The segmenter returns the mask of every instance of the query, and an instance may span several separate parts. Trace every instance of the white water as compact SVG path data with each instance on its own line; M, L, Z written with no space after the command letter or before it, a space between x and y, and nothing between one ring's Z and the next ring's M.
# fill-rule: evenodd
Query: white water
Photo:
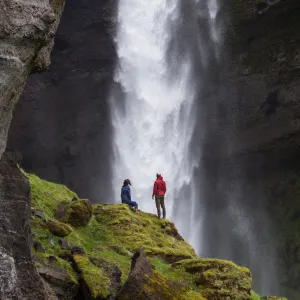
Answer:
M144 211L155 213L155 206L151 196L156 173L161 173L167 182L167 193L166 197L167 217L172 219L172 210L176 197L185 185L192 186L192 172L198 161L189 157L189 147L195 124L195 116L193 109L195 93L193 88L192 67L192 60L189 55L169 51L170 44L176 33L181 23L180 0L120 0L118 16L119 26L116 39L119 64L115 74L115 81L120 84L124 98L112 96L112 116L114 128L114 141L115 145L114 172L115 201L120 201L120 189L124 179L130 178L132 184L132 198L139 203L140 208ZM175 220L181 232L189 232L191 218L192 204L196 202L192 191L187 199L183 199L187 204L186 210L181 216L180 220ZM178 58L174 69L170 55L178 54Z

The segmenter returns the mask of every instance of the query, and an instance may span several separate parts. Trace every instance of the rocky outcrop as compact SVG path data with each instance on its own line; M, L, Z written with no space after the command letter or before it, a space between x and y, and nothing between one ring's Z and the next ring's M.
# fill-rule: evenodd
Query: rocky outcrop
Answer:
M32 260L31 251L30 220L30 210L31 206L30 199L30 188L27 179L21 172L15 163L10 159L8 155L4 154L1 159L0 164L0 201L1 205L0 214L0 298L7 300L31 300L29 299L44 300L46 299L53 300L57 299L50 289L42 280L39 276Z
M43 222L55 221L55 212L61 203L80 203L81 200L72 201L76 195L62 185L53 184L40 179L34 175L25 174L29 180L33 197L33 206L36 211L41 211L46 221L35 220L33 215L31 225L33 233L33 248L36 265L40 274L50 285L60 299L66 300L79 299L103 300L114 299L124 300L128 299L145 300L207 300L242 299L249 300L251 291L251 273L247 268L238 266L231 262L222 260L198 258L191 246L187 244L179 234L174 224L166 220L158 219L155 215L144 213L136 214L126 205L92 205L92 215L88 223L79 227L72 227L72 232L62 240L53 233L49 227L41 226ZM41 247L35 247L39 242Z
M252 279L250 271L246 268L238 266L228 261L212 259L195 259L193 260L185 260L172 264L170 268L184 270L184 271L193 275L192 280L196 285L201 287L203 298L210 300L220 300L228 298L230 299L249 300L251 293Z
M0 9L0 107L0 158L4 151L6 144L9 127L11 122L13 109L22 91L26 81L30 74L35 72L44 70L50 64L50 54L53 44L53 40L55 32L59 23L60 17L64 4L64 0L51 1L47 0L35 1L21 1L14 0L10 1L2 1Z
M31 77L26 86L21 100L17 105L10 130L8 148L21 154L23 167L27 170L36 174L48 180L65 184L77 192L80 196L95 200L101 188L101 193L106 202L114 202L111 198L111 185L110 168L108 156L111 152L111 129L109 105L109 89L113 80L113 74L116 57L115 45L113 41L116 19L117 0L87 0L83 2L79 0L67 0L64 12L56 38L52 56L52 62L48 72Z

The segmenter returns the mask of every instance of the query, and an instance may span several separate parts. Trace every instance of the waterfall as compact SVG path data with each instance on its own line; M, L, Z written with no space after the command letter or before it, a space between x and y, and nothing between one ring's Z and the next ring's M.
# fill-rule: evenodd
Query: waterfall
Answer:
M221 58L222 37L220 24L218 18L219 5L218 0L120 0L118 10L118 28L115 40L117 46L118 64L115 72L111 98L111 111L114 130L113 184L115 192L113 202L120 202L120 189L124 179L129 178L132 183L132 197L144 212L156 213L155 206L151 196L156 173L161 173L166 180L168 189L166 197L167 217L174 221L181 234L195 249L199 255L213 256L236 261L252 268L260 284L259 291L269 291L269 284L265 278L270 269L267 263L263 263L262 247L257 240L257 233L252 225L254 218L238 200L245 196L239 189L238 181L228 186L227 173L231 168L225 170L223 175L224 180L219 180L217 169L208 174L213 167L201 166L201 161L204 135L210 135L208 123L216 122L214 114L208 117L202 110L208 104L202 99L214 89L218 87L211 84L211 73L218 70L218 63Z
M168 190L166 197L167 217L172 218L173 205L184 187L191 185L192 181L193 168L197 165L197 161L192 159L189 154L189 149L195 123L195 115L193 111L195 96L195 82L193 76L193 60L182 39L182 44L178 37L179 32L183 30L182 4L180 0L128 0L119 2L118 19L119 24L116 40L119 64L115 74L115 81L121 91L113 93L112 100L112 118L115 131L114 136L114 146L115 154L113 167L114 175L113 183L115 188L115 201L120 201L120 189L124 179L130 178L132 185L132 198L139 203L140 208L147 212L155 213L155 204L151 198L153 184L157 173L161 173L166 181ZM189 232L188 226L193 202L192 193L185 196L186 208L178 220L174 220L182 233ZM194 14L195 26L196 31L196 14Z

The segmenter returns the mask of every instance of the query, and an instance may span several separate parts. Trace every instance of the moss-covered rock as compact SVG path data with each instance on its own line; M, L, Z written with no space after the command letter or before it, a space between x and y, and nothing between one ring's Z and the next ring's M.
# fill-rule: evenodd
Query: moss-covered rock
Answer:
M195 259L191 260L185 260L172 264L172 269L181 269L188 273L192 274L192 281L201 289L201 294L208 300L236 299L243 300L249 300L251 296L251 288L252 280L250 271L244 267L240 267L228 261L213 259Z
M154 215L143 213L137 215L132 212L127 205L119 204L121 205L98 205L95 209L95 218L100 225L101 228L110 228L109 233L113 235L114 240L118 241L118 245L125 245L126 249L127 249L134 253L139 247L143 247L146 253L150 256L158 256L169 262L174 262L182 259L195 258L196 255L192 247L185 242L178 232L174 224L166 220L159 220Z
M73 255L74 262L79 272L84 283L84 289L83 293L85 294L85 299L108 299L110 293L109 290L110 283L110 279L103 274L102 271L93 264L91 262L87 256L83 255Z
M45 266L51 270L50 274L57 269L48 279L55 280L65 274L70 288L70 293L66 293L63 300L72 300L74 292L80 286L81 296L87 299L110 299L118 295L118 299L201 300L249 300L251 291L251 275L248 269L237 266L230 262L214 259L198 259L192 247L185 242L172 222L158 219L155 215L144 213L136 214L131 211L127 205L92 205L86 200L78 200L77 196L62 185L57 185L44 181L33 175L27 175L31 185L31 191L33 198L33 208L43 213L45 220L33 219L31 225L33 236L33 243L38 241L43 248L43 252L32 249L38 265L45 278L50 271L45 271ZM131 263L132 254L142 247L144 249L141 261L137 264L137 255ZM62 242L60 228L65 228L69 233ZM78 223L76 217L84 215L88 216L83 223ZM61 287L61 282L52 285L54 289ZM261 300L252 294L252 300ZM57 293L61 293L61 288ZM60 219L59 223L56 218Z
M131 300L129 299L142 300L148 299L151 300L159 300L163 299L167 300L184 299L206 300L198 293L191 290L182 283L176 283L166 280L161 273L157 271L147 258L143 250L139 249L135 254L132 259L131 271L127 280L117 297L116 300Z
M61 222L48 220L48 221L43 222L39 222L41 226L46 228L54 235L60 237L65 237L69 235L72 231L72 228L67 224Z
M89 222L91 218L92 214L92 205L90 201L88 200L82 199L80 200L76 200L66 204L66 207L64 215L60 218L60 221L67 223L73 226L74 227L86 226Z

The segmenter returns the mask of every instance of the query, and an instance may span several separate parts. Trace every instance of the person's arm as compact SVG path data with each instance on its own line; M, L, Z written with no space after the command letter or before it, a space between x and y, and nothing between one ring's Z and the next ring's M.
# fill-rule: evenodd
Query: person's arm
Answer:
M152 198L153 200L156 193L157 189L157 184L155 180L153 188L153 190Z
M164 182L164 192L165 194L167 190L166 186L166 182Z

